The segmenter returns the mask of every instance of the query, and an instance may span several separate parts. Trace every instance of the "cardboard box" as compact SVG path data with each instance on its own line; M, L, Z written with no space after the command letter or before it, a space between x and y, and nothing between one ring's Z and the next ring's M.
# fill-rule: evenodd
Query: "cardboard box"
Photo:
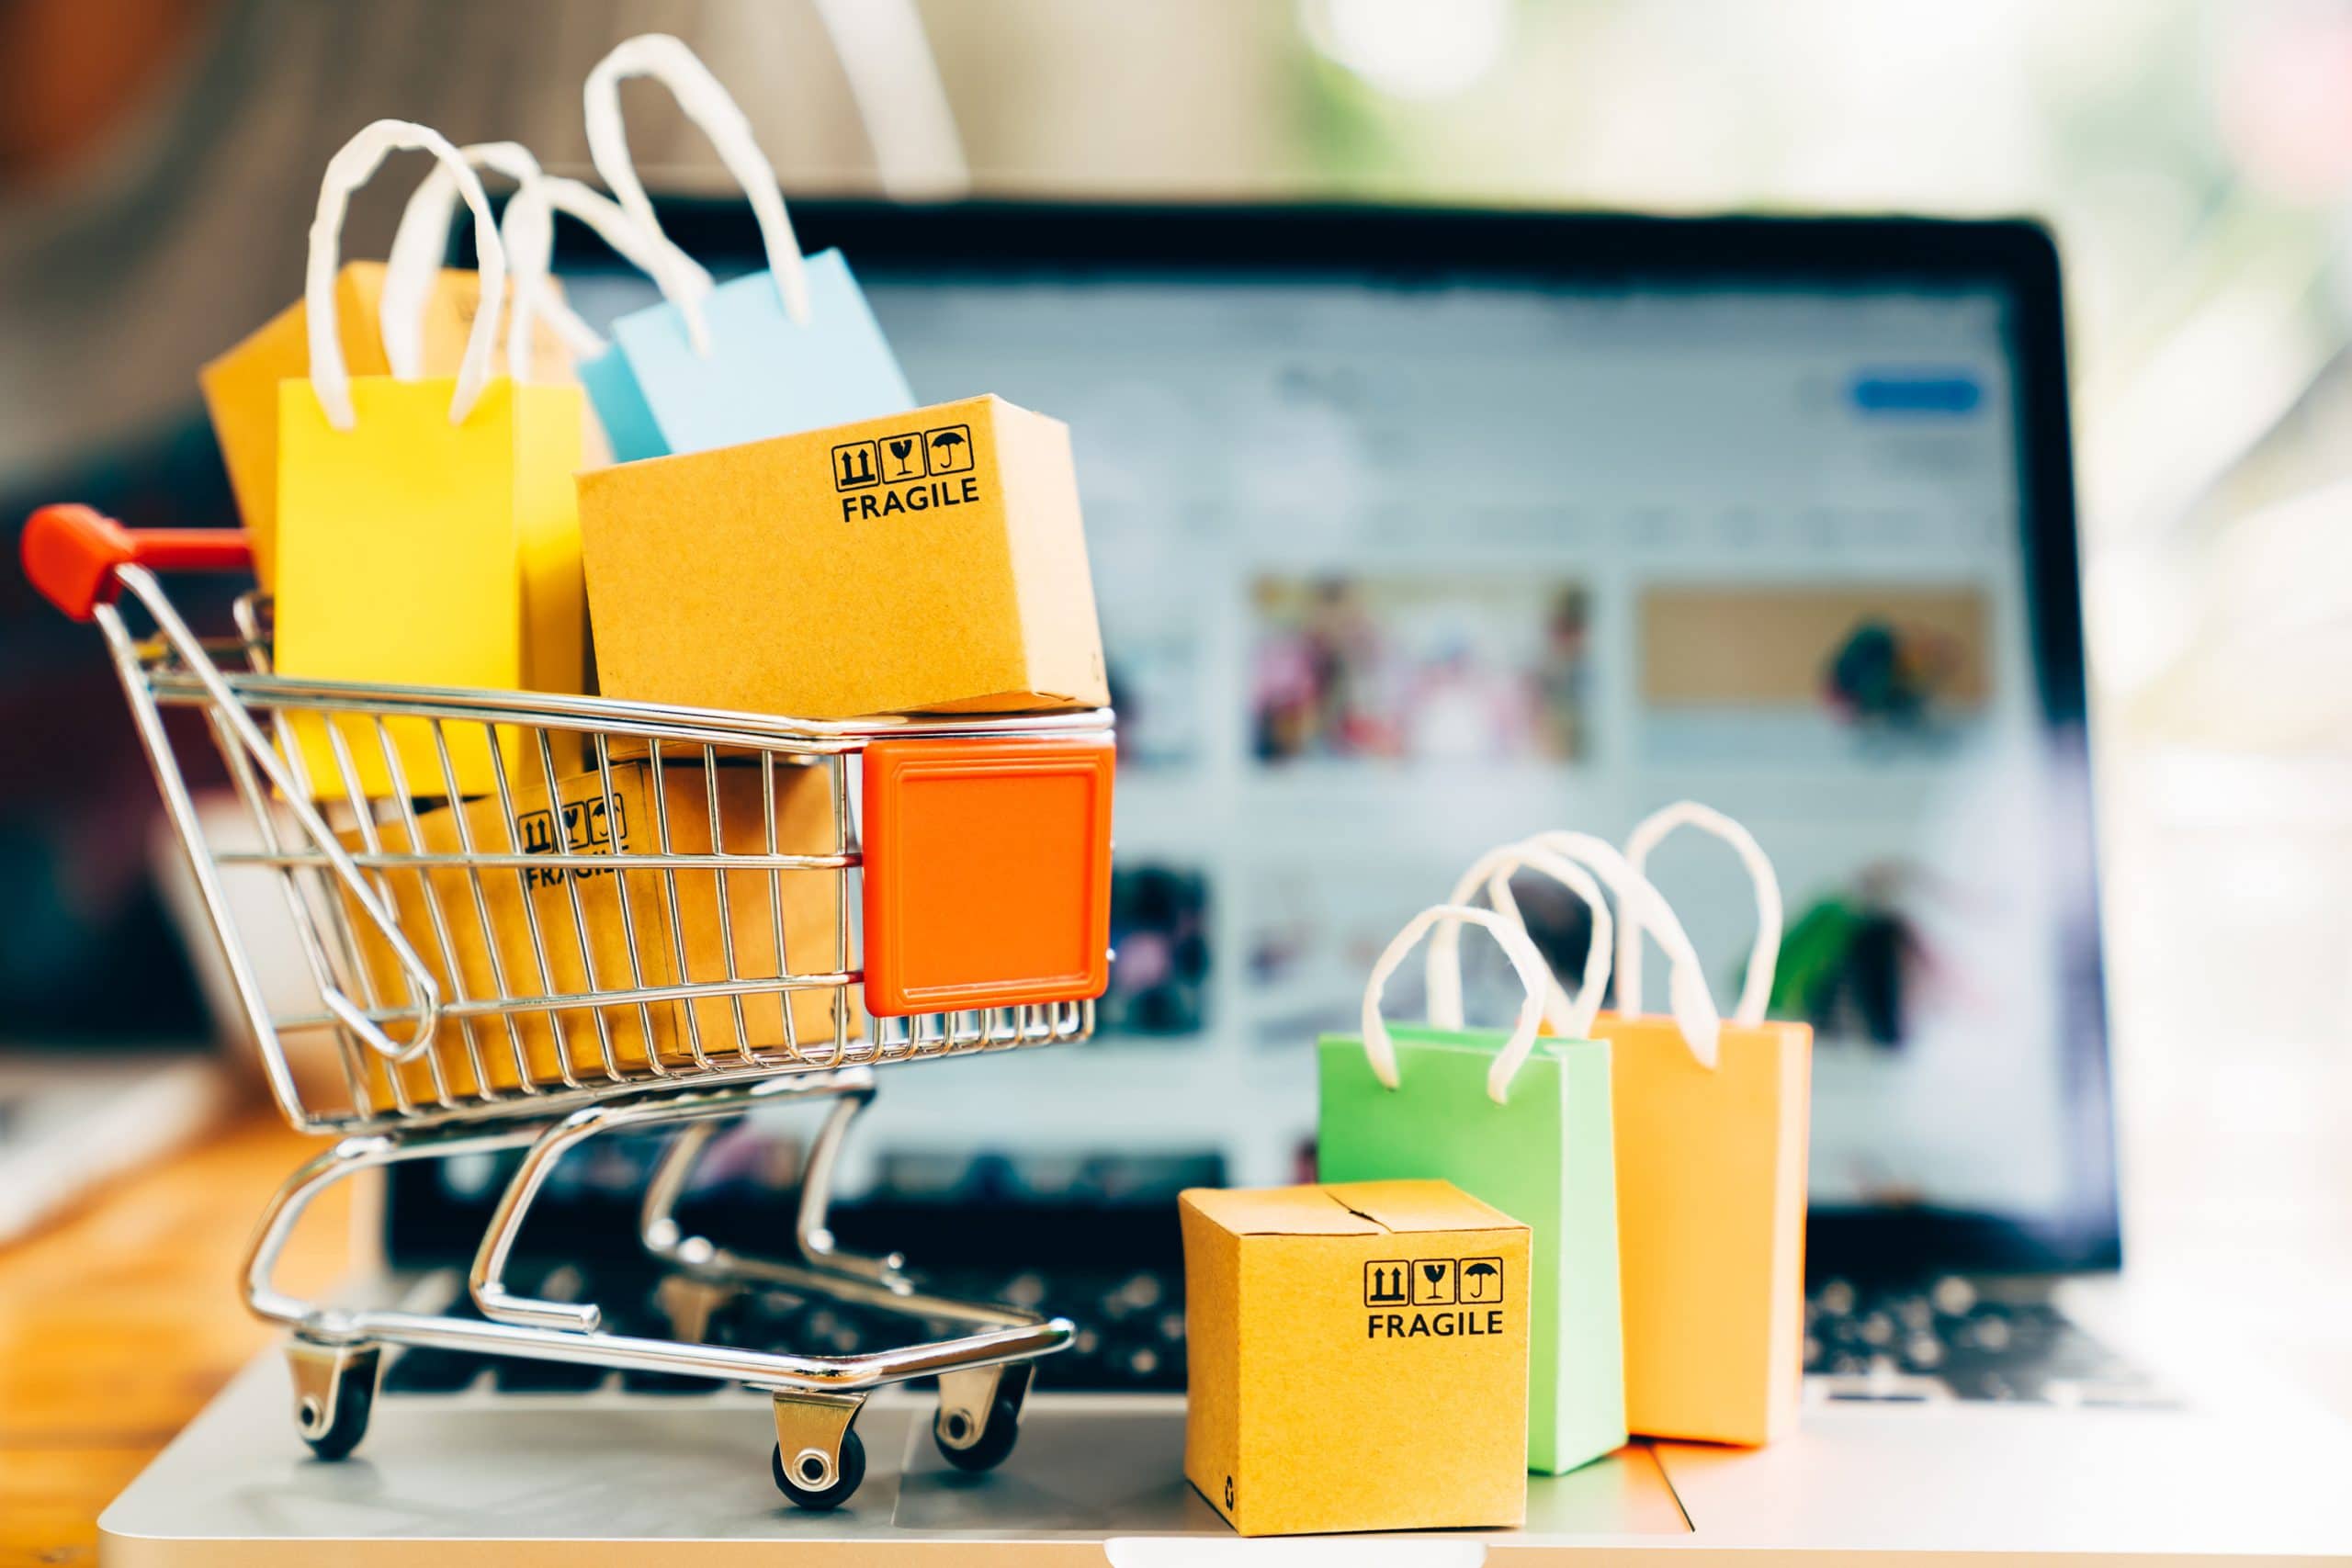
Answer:
M309 377L306 307L299 300L202 368L198 377L236 502L252 544L257 578L264 588L276 588L276 532L280 381ZM379 328L385 266L380 261L346 264L336 276L336 326L347 369L354 378L390 374ZM423 329L423 373L428 377L453 376L458 367L480 298L480 276L470 270L443 269L427 300ZM571 380L571 357L561 339L543 319L535 332L529 381L553 383ZM583 418L583 436L594 457L604 450L602 438Z
M1524 1521L1526 1487L1530 1230L1444 1181L1398 1180L1245 1190L1189 1190L1180 1198L1186 1267L1190 1390L1185 1448L1186 1476L1243 1536L1436 1528L1516 1527Z
M889 712L1030 710L1103 705L1108 694L1067 425L989 396L829 429L589 471L578 480L584 559L602 693L630 700L823 718Z
M480 873L481 904L465 870L403 870L384 874L401 931L441 986L444 999L649 987L780 973L775 936L779 891L786 961L801 975L842 968L837 947L842 874L836 871L492 870ZM623 1068L643 1068L650 1048L664 1065L691 1065L695 1036L712 1059L737 1055L736 1001L723 997L443 1022L430 1055L437 1057L437 1071L451 1092L513 1089L526 1074L534 1083L560 1087L567 1066L582 1082L603 1077L606 1043ZM650 761L614 763L609 803L594 771L561 781L551 811L546 788L514 788L521 843L509 831L495 795L420 818L419 835L426 852L657 853L660 843ZM780 766L774 770L776 846L780 853L832 853L835 827L827 774L821 767ZM766 853L766 816L760 767L723 762L716 771L719 844L726 852ZM713 852L708 775L700 763L678 763L664 756L662 794L673 853ZM850 1031L860 1029L848 987L800 990L792 994L792 1025L803 1045L830 1046L834 1006L851 1007ZM370 982L387 1005L407 994L391 950L346 898ZM740 998L748 1039L755 1048L786 1043L782 998L774 992ZM397 1067L412 1098L430 1098L436 1064L423 1057ZM403 822L379 825L377 841L387 853L410 849ZM673 899L686 962L683 977L673 961ZM535 914L548 966L543 982L527 910ZM341 835L347 848L366 847L357 829ZM642 978L630 966L632 929Z

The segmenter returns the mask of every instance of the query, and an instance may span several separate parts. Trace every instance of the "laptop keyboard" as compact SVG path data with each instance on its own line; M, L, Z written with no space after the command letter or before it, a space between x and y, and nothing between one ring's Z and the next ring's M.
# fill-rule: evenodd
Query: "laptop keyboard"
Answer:
M1837 1402L1920 1403L1951 1400L2147 1406L2169 1402L2148 1379L2039 1298L1981 1292L1964 1279L1948 1278L1917 1289L1870 1288L1833 1280L1816 1289L1805 1303L1805 1366L1815 1397ZM1182 1275L1143 1270L1109 1273L936 1273L924 1277L927 1288L948 1294L1060 1312L1080 1326L1072 1348L1039 1362L1036 1386L1058 1391L1182 1393L1186 1382ZM695 1397L729 1386L707 1380L413 1348L392 1358L384 1382L390 1394L443 1395L480 1389L535 1396L610 1391L664 1397ZM821 1355L848 1355L956 1331L952 1326L834 1303L802 1301L777 1292L746 1290L712 1313L706 1337L720 1345ZM597 1300L613 1332L666 1337L672 1333L652 1278L633 1271L594 1280L568 1264L537 1272L516 1269L529 1293L561 1300ZM476 1316L458 1280L439 1279L435 1297L411 1305Z
M1805 1309L1804 1368L1818 1395L1838 1403L1928 1403L1940 1399L2147 1407L2174 1402L2135 1366L2103 1345L2036 1295L1984 1293L1967 1279L1948 1276L1923 1287L1867 1287L1838 1280L1825 1281L1809 1295Z
M1137 1271L1102 1275L1057 1274L1050 1283L1039 1273L926 1274L924 1287L944 1294L1063 1313L1080 1325L1071 1348L1040 1361L1035 1386L1061 1391L1183 1392L1186 1380L1181 1277ZM804 1302L775 1291L745 1291L713 1312L705 1337L716 1345L808 1354L847 1355L959 1332L956 1326L832 1302ZM484 1388L504 1393L543 1394L611 1390L688 1398L729 1386L709 1380L654 1372L613 1373L596 1367L483 1356L431 1348L409 1348L390 1359L383 1386L388 1393L444 1395ZM618 1334L670 1337L672 1329L651 1278L587 1279L572 1265L539 1272L519 1266L511 1270L528 1294L559 1300L595 1300L604 1307L606 1327ZM436 1279L431 1295L409 1303L411 1309L479 1317L458 1280Z

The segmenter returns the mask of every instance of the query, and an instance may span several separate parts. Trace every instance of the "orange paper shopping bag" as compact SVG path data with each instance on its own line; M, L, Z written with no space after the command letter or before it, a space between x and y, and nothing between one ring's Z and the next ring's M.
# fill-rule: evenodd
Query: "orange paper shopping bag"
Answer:
M1811 1028L1763 1020L1781 931L1780 892L1770 863L1744 828L1711 809L1685 802L1661 810L1634 829L1623 862L1603 852L1589 858L1620 890L1617 1015L1602 1014L1592 1032L1611 1044L1627 1423L1635 1435L1759 1446L1785 1433L1795 1421L1800 1393ZM1669 831L1686 824L1717 834L1736 848L1755 881L1759 923L1739 1003L1729 1021L1720 1020L1687 935L1641 873L1648 851ZM1668 1016L1641 1013L1641 938L1646 929L1670 958Z
M580 465L583 403L577 386L537 386L489 373L505 278L504 258L480 180L447 140L423 127L388 119L367 127L329 163L311 233L306 295L311 375L279 386L278 561L275 656L280 674L341 682L578 693L584 672L584 612L572 474ZM476 220L482 297L456 378L347 375L337 334L334 280L340 229L350 193L366 182L390 150L424 149L452 168ZM488 729L399 719L383 728L355 718L296 717L299 761L314 793L358 795L474 794L492 787L499 742Z
M1625 854L1587 833L1544 832L1527 843L1591 866L1619 897L1619 1014L1598 1017L1590 1032L1611 1043L1627 1427L1636 1435L1758 1445L1781 1434L1796 1416L1802 1355L1802 1282L1811 1032L1807 1026L1762 1021L1781 929L1780 893L1770 864L1744 828L1706 807L1685 803L1660 811L1636 828ZM1755 880L1759 926L1740 1003L1729 1022L1720 1017L1684 927L1642 872L1649 849L1681 825L1698 826L1732 842ZM1670 960L1668 1016L1641 1014L1641 936L1647 931Z

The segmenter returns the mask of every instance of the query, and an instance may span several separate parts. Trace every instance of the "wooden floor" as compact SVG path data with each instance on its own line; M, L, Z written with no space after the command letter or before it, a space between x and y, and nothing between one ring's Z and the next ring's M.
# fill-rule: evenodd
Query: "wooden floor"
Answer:
M243 1362L272 1341L276 1334L243 1310L236 1279L254 1223L272 1189L320 1146L259 1113L239 1121L183 1155L130 1179L34 1238L0 1253L0 1568L95 1562L96 1515ZM346 1260L350 1219L345 1189L324 1193L287 1254L280 1279L298 1291L329 1285Z

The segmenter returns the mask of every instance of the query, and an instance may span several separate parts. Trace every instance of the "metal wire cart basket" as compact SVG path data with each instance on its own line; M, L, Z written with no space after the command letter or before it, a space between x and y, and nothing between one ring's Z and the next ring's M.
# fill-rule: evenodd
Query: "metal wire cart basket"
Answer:
M863 1257L835 1247L826 1224L835 1156L875 1089L874 1067L1084 1040L1091 1032L1107 940L1109 713L820 723L578 697L314 682L272 673L267 601L249 595L234 639L198 639L176 614L153 572L249 570L242 533L131 533L79 506L35 514L22 542L34 583L67 615L96 620L285 1116L334 1142L281 1186L261 1220L243 1277L258 1315L291 1330L288 1350L300 1433L322 1458L341 1458L364 1436L387 1344L590 1364L741 1382L772 1395L776 1482L794 1503L831 1508L855 1490L865 1466L852 1422L879 1384L936 1375L943 1453L967 1469L989 1468L1010 1452L1035 1357L1064 1348L1073 1325L1015 1309L922 1292L896 1256ZM642 1244L694 1300L752 1284L868 1305L964 1330L956 1337L848 1356L807 1356L692 1343L691 1309L673 1315L680 1338L606 1333L594 1303L530 1299L507 1288L506 1266L535 1196L564 1153L598 1133L679 1124L644 1193ZM524 1150L474 1258L468 1283L481 1318L330 1306L281 1292L274 1263L308 1204L339 1179L397 1162ZM811 1096L831 1102L808 1148L790 1257L744 1256L685 1233L673 1215L693 1168L715 1133L763 1103ZM957 779L1057 781L1043 897L1059 960L976 974L1005 957L1000 936L1021 892L1001 887L1003 843L983 843L972 874L991 879L976 900L927 876L926 858L990 836L952 790ZM216 749L242 808L236 835L207 829L177 748ZM292 1009L266 996L258 946L290 932L308 981ZM275 883L282 894L282 930L251 930L281 900L231 897L240 878ZM153 626L139 635L120 601L133 600ZM924 955L945 939L946 975Z

